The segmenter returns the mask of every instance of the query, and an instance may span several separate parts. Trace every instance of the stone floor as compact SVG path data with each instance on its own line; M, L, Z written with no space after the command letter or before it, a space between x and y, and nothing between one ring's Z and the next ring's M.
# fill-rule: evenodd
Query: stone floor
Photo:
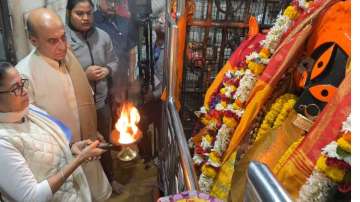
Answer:
M152 202L156 201L158 197L157 178L157 168L152 162L144 163L144 160L140 159L135 160L128 162L122 162L116 158L116 153L113 153L114 163L114 172L116 180L125 186L125 192L119 195L112 195L111 198L106 202Z

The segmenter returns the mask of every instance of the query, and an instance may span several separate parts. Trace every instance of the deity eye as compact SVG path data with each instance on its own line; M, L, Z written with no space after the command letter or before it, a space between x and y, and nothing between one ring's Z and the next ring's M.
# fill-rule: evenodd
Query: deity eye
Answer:
M317 99L323 102L329 102L333 96L334 96L337 89L337 88L331 85L316 85L311 87L310 86L309 90L312 96L313 96Z
M334 44L324 52L317 60L314 64L311 74L310 79L312 80L320 75L321 75L328 65L328 64L330 61L332 54L334 50L335 44Z

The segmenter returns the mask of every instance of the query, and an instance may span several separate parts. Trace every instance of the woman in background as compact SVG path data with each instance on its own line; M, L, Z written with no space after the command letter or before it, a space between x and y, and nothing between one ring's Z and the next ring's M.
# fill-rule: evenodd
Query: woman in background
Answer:
M66 31L67 39L75 55L82 66L93 89L95 94L94 96L96 105L97 113L98 130L104 137L106 141L110 142L111 124L111 110L109 102L109 88L111 81L112 72L115 72L118 66L118 60L113 51L113 46L110 38L108 34L102 30L94 26L93 21L93 15L94 5L91 0L69 0L67 4L67 24ZM121 193L122 186L114 180L112 169L112 161L110 151L104 154L101 162L108 179L116 193Z

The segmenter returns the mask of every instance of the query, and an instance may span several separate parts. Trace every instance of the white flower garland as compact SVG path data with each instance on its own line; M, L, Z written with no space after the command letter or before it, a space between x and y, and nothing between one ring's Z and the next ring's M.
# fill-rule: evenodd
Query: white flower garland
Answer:
M220 112L225 110L225 107L220 103L219 103L215 105L215 110L219 111Z
M188 141L188 144L189 148L193 149L194 147L195 149L195 145L191 137Z
M210 122L209 120L209 124L205 127L209 130L216 130L217 129L216 125L216 121L215 120L211 120Z
M331 179L324 174L315 169L312 174L308 179L306 183L302 186L299 193L299 197L297 201L302 202L324 202L328 200L329 191L335 187L336 183L331 181ZM344 157L339 156L336 151L338 146L338 144L334 140L322 149L322 154L326 156L331 158L335 158L339 160L342 160L351 165L351 155ZM350 131L351 125L351 116L349 115L346 121L343 122L342 127L342 131Z
M208 112L205 106L203 106L201 107L199 112L202 114L206 114Z
M241 79L239 83L239 86L236 91L233 97L234 100L238 99L243 103L247 101L249 94L251 90L255 84L256 83L256 79L255 75L250 71L252 70L247 69L245 72L244 76Z
M200 144L203 149L204 150L211 149L212 145L211 142L209 142L205 136L203 137L202 138L201 144Z
M298 202L326 202L329 191L333 188L336 184L319 171L314 171L307 181L301 188L299 194Z
M230 98L232 97L232 93L237 89L232 87L234 86L229 85L231 86L225 86L224 88L225 94L224 92L225 97Z
M213 179L206 176L202 174L201 174L199 178L199 185L200 191L206 193L210 193L212 184L213 184Z
M275 23L273 27L272 27L264 40L260 42L262 46L269 49L272 54L275 50L277 46L277 45L281 38L284 32L285 33L287 31L290 26L292 22L287 16L283 15L281 15L281 16L277 18Z
M234 70L236 71L232 70L228 70L225 74L225 77L231 79L235 78L239 78L244 74L244 70L242 69L238 70Z
M334 141L332 141L332 142L325 146L322 150L322 154L323 154L331 158L335 158L339 160L343 160L344 161L350 165L351 165L351 155L345 156L347 157L342 157L338 155L336 151L338 146L338 144Z
M219 168L221 165L221 163L213 161L210 157L207 163L212 166L216 168Z
M308 9L309 5L308 1L306 0L298 0L299 6L300 7L304 10Z
M241 118L243 114L245 111L243 108L237 109L234 108L233 104L229 104L226 109L234 113L237 117L237 118Z
M224 83L224 88L222 94L229 98L238 99L241 103L245 103L247 100L249 95L257 80L256 76L249 70L240 69L236 71L232 70L227 71L224 76L229 79L240 79L238 87L234 90L232 85L228 83ZM261 47L269 49L270 53L274 53L275 50L282 36L292 24L292 20L288 17L284 15L280 15L277 19L273 27L272 27L264 40L259 43L264 47ZM217 152L221 156L223 152L227 149L233 129L228 127L224 124L222 124L220 129L218 130L214 144L211 150ZM219 103L214 106L217 111L222 111L229 110L234 113L239 118L243 115L244 109L236 107L236 110L232 104L225 106ZM202 192L209 193L214 180L201 174L199 180L200 189ZM266 65L270 59L260 57L260 55L256 52L251 53L245 60L256 62L256 63ZM305 10L309 7L309 3L305 0L299 0L299 6ZM207 129L216 130L217 121L210 121L206 127ZM202 157L195 153L193 160L199 163L205 161ZM215 167L219 164L209 159L207 163ZM203 147L208 148L208 142L202 140L201 145ZM204 114L208 113L205 107L204 107L199 110Z
M258 53L255 51L250 54L251 55L246 56L246 60L249 61L254 61L254 62L266 65L269 63L270 59L262 58L260 57L259 53Z
M201 165L204 161L204 159L198 154L194 154L193 158L192 158L195 164L197 165Z
M342 132L351 132L351 114L348 115L350 116L348 116L346 121L344 123L343 121L342 128Z
M233 130L233 129L228 127L224 124L222 124L222 125L218 132L216 136L216 140L215 140L213 149L211 150L217 152L220 156L225 151L230 140L230 135Z

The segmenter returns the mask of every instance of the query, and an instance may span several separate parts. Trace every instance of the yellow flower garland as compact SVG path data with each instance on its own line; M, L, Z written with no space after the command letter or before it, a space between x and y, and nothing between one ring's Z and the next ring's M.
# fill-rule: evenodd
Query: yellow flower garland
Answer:
M283 122L286 118L288 114L294 106L296 102L296 98L295 97L293 98L289 98L289 99L283 106L280 112L280 113L276 119L274 123L273 128L277 128L280 127Z
M288 17L289 19L293 20L298 17L299 14L297 10L294 6L289 6L285 9L284 14L284 15Z
M343 150L347 152L351 153L351 144L348 142L342 137L338 139L337 142L338 146Z
M262 48L259 54L260 57L265 59L269 58L271 54L270 50L266 48Z
M316 169L322 172L332 180L335 182L341 182L343 179L345 175L345 171L341 169L334 167L329 167L326 163L326 156L322 155L321 155L317 161L316 165Z
M211 143L213 140L213 136L212 136L208 134L206 135L205 136L206 141L207 141Z
M202 170L202 174L206 176L207 177L211 178L215 178L217 174L216 170L212 167L209 165L204 164L201 169Z
M270 130L270 129L279 127L283 122L286 118L288 114L295 104L297 99L295 95L291 94L285 94L281 96L280 96L271 107L269 112L266 114L264 119L256 135L256 139L255 142L257 141Z
M212 151L211 153L210 151L209 158L212 162L217 163L221 165L221 160L218 154L216 153L218 152Z
M227 127L231 128L235 128L237 126L238 122L236 121L237 120L231 117L224 116L223 118L223 122Z
M260 75L263 71L265 67L265 65L257 63L252 61L248 61L248 70L249 68L252 72L253 73L256 75Z

